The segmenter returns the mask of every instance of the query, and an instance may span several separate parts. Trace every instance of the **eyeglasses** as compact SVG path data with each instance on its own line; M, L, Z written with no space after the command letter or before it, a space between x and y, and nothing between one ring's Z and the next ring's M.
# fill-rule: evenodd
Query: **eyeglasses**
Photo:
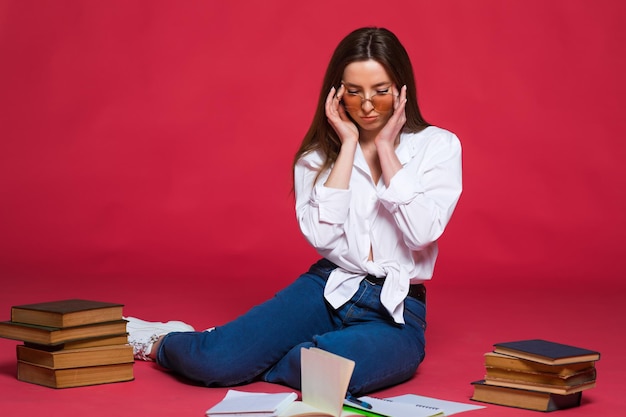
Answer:
M362 93L352 92L347 91L343 94L342 98L345 108L350 111L358 111L366 101L369 101L375 110L380 113L385 113L391 111L393 104L393 96L391 89L384 91L380 91L372 95L368 98L365 98Z

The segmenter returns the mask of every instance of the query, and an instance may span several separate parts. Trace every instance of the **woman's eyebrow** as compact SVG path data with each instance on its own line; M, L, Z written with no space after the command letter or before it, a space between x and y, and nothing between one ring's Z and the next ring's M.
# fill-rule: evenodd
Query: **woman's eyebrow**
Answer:
M375 88L386 86L389 86L393 83L390 81L384 81L373 85L372 87ZM360 85L343 81L342 82L346 87L363 88Z

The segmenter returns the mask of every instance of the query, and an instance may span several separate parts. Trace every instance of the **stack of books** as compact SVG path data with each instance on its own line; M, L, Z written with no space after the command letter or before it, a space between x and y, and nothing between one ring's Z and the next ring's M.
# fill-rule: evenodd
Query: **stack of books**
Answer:
M540 411L551 411L580 406L583 391L595 387L596 381L596 370L595 363L600 357L600 352L539 339L512 342L494 344L494 350L485 354L485 365L486 371L484 380L473 382L474 390L472 400L501 405Z
M12 306L11 311L11 320L0 322L0 337L21 341L24 343L17 346L17 376L18 380L55 388L65 388L133 380L133 349L127 343L126 322L123 318L121 304L77 299L50 302Z

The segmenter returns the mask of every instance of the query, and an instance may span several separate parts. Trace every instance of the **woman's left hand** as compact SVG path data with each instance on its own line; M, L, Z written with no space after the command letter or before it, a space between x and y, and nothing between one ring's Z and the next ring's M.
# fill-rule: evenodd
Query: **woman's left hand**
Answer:
M401 163L398 158L395 152L396 141L398 140L401 132L407 119L405 111L406 99L406 86L402 86L399 96L394 97L394 112L388 121L378 134L374 141L377 150L382 172L382 176L385 186L389 187L392 178L402 167Z
M406 86L402 87L398 95L395 95L396 87L394 86L392 91L394 95L394 109L392 115L386 124L381 130L375 140L376 147L380 146L389 145L393 148L398 137L407 120L405 110L405 106L407 101L406 96Z

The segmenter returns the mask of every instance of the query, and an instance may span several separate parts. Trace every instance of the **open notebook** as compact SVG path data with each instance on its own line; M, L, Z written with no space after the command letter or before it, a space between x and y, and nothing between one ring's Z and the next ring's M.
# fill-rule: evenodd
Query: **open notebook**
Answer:
M288 406L280 413L279 417L341 417L369 415L374 414L391 417L420 417L443 416L442 410L434 408L421 408L414 405L369 397L361 397L357 399L372 407L360 407L352 402L345 400L349 383L355 366L353 361L317 348L303 349L301 353L302 383L302 401L295 401Z
M284 393L267 393L245 392L230 389L220 402L206 411L207 417L233 417L237 416L256 417L275 417L290 404L298 398L296 392Z
M303 348L301 352L302 401L297 401L294 393L272 394L246 393L230 390L222 401L205 412L210 417L345 417L369 415L376 415L390 417L430 417L443 415L440 409L384 400L371 397L360 397L358 401L370 407L361 407L345 398L355 364L353 361L317 348Z

